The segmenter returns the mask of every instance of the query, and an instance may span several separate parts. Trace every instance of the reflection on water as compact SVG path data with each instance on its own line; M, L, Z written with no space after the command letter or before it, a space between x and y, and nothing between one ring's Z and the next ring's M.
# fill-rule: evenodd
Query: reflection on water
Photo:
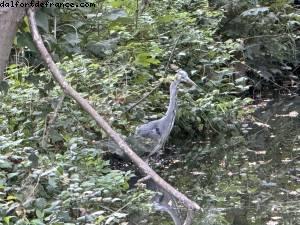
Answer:
M194 143L188 147L180 150L177 156L169 156L169 161L161 165L158 169L161 169L159 173L182 191L196 201L204 208L204 212L197 215L193 224L197 225L222 224L242 225L259 224L275 225L280 224L300 224L300 115L300 98L296 97L292 99L283 99L260 106L248 121L244 121L238 129L233 132L206 144ZM171 220L162 220L159 214L159 224L173 224ZM155 221L147 224L157 224L157 217Z

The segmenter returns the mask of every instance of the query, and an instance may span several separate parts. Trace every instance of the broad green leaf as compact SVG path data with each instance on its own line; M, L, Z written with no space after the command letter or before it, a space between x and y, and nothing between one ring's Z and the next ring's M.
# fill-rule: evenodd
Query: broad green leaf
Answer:
M39 26L41 28L47 33L49 32L49 18L48 14L47 14L41 10L38 10L36 14L36 18L37 26Z

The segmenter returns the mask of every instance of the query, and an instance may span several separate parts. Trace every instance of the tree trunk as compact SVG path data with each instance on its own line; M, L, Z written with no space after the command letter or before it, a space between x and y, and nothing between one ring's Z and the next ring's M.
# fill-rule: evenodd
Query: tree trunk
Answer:
M22 19L25 14L25 7L3 7L0 5L0 81L4 79L4 74L9 57L14 38L16 33L18 24ZM11 6L12 1L14 4L17 0L4 0L4 4L6 3L10 5ZM19 0L19 4L26 2L28 1L26 0ZM1 4L3 4L1 0L0 3Z

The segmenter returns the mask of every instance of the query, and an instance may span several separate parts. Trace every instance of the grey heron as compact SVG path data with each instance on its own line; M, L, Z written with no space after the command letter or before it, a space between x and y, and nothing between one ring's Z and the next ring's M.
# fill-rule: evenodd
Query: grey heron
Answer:
M198 86L189 78L188 73L181 69L180 69L176 71L176 79L171 83L170 88L170 98L168 108L166 114L161 118L157 120L151 121L145 124L140 125L137 127L134 135L131 135L126 138L126 142L135 150L138 155L144 155L148 154L148 158L159 151L163 147L167 140L173 127L176 115L177 107L177 96L178 86L181 82L190 84L191 85ZM106 140L105 144L108 148L110 152L115 154L122 158L126 158L124 152L111 140Z
M152 156L154 154L162 148L165 144L167 140L174 125L176 115L177 107L177 97L178 85L182 82L187 83L191 85L197 86L189 77L186 71L179 69L176 74L176 79L171 83L170 88L170 98L169 103L166 114L161 118L157 120L151 121L145 124L141 125L136 128L135 135L139 137L148 138L154 141L155 143L154 147L151 151L148 157Z

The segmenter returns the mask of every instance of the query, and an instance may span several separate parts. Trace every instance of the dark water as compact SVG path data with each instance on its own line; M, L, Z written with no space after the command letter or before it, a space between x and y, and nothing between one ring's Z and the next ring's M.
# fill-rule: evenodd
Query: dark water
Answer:
M210 140L186 143L184 148L177 150L178 154L170 156L155 166L159 173L180 190L198 203L203 208L203 212L196 215L193 225L217 225L229 224L236 225L265 224L269 225L284 224L300 224L300 115L300 98L296 97L278 100L277 102L262 102L256 106L256 111L247 119L226 134L218 134L215 138ZM174 224L167 213L160 213L148 218L146 224Z

